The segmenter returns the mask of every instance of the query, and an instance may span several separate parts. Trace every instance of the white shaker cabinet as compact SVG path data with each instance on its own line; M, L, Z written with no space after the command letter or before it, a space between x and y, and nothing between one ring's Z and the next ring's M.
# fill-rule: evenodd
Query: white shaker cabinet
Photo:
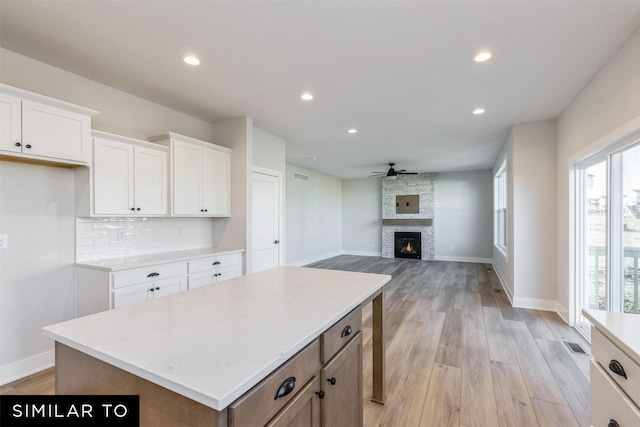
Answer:
M168 212L168 149L159 145L98 131L92 131L94 158L91 171L76 171L77 203L77 216L166 216Z
M9 159L30 162L48 162L71 165L88 165L91 160L91 117L99 113L97 111L5 85L0 85L0 156Z
M231 150L206 142L174 133L167 133L147 138L151 141L170 148L170 172L171 216L199 216L222 217L230 216L230 182Z

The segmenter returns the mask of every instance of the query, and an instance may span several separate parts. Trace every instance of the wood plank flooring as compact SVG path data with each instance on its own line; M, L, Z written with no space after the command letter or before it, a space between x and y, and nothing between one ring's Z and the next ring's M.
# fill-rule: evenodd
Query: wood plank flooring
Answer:
M452 262L389 259L343 255L312 264L307 267L390 274L394 277L385 289L386 324L387 404L383 406L369 401L367 397L371 395L371 308L366 307L363 315L364 349L364 412L365 426L402 426L507 427L590 426L588 356L571 353L563 341L578 342L589 355L590 347L575 330L569 327L554 313L511 307L504 292L495 292L502 287L490 265Z
M385 289L386 327L387 404L383 406L370 401L372 383L371 306L366 306L363 315L364 361L364 425L368 427L385 426L402 427L421 426L487 427L570 426L590 426L588 368L589 356L570 353L563 341L578 342L588 354L591 347L554 313L512 308L503 292L494 292L501 287L490 265L452 262L389 259L343 255L313 264L309 267L388 274L394 277ZM1 387L0 394L53 394L55 381L53 368Z

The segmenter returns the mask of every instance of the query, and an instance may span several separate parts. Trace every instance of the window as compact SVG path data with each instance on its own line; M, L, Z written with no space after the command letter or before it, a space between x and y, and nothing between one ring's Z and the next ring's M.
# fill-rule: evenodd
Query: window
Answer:
M494 245L501 251L503 255L507 256L507 180L506 159L503 161L494 177Z
M575 292L577 302L576 327L588 336L590 324L581 314L582 308L633 313L640 313L640 167L640 145L635 139L632 144L616 145L576 165L575 186L576 201L575 206L576 241L575 258L576 273Z

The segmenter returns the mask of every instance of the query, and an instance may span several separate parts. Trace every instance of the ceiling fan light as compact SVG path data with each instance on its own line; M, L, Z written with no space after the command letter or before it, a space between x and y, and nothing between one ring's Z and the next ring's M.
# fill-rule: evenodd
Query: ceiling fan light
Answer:
M395 175L387 175L386 178L390 180L394 180L398 177Z

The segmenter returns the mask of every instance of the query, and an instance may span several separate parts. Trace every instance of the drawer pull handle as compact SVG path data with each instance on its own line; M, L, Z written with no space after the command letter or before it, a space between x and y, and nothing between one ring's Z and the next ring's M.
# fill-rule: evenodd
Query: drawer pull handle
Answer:
M627 379L627 376L625 371L621 363L616 360L612 360L609 364L609 369L613 372Z
M323 399L325 395L324 391L320 390L322 391L316 392L314 393L317 394L321 400L322 399Z
M613 419L610 419L610 422L608 423L608 427L620 427L619 423L617 423L617 421Z
M294 390L296 378L294 377L289 377L284 381L278 389L274 399L275 400L281 397L285 396L289 394Z
M148 278L153 277L159 276L159 273L155 272L153 273L151 273L147 275Z
M353 330L351 326L352 325L348 325L342 330L341 337L345 337L351 335L353 331Z
M220 265L220 262L219 261L215 261L212 265L216 266L214 265Z
M336 379L337 378L333 377L326 380L332 385L335 385L336 383Z

